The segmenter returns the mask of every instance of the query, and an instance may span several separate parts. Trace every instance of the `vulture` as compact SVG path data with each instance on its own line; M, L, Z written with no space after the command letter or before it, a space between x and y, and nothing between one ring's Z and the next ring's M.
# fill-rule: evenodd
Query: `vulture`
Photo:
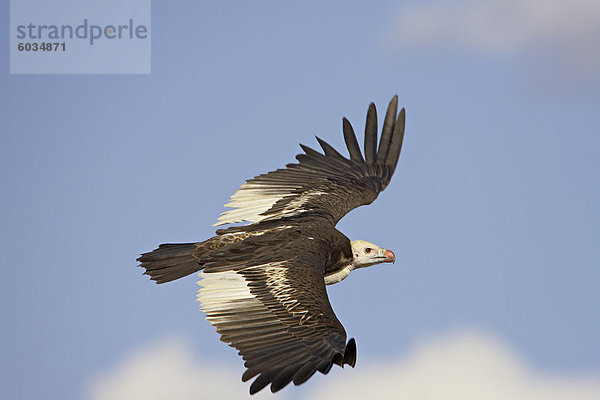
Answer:
M378 144L377 112L374 103L370 104L366 118L363 155L351 123L343 117L343 136L350 158L345 157L322 139L316 138L323 152L301 145L303 152L296 156L297 162L248 180L235 192L215 225L246 223L217 230L214 237L198 243L163 244L153 251L142 254L137 260L154 282L163 284L197 272L200 278L197 298L207 319L221 336L221 340L238 350L246 369L242 376L244 382L254 378L249 390L251 395L270 385L271 392L276 392L292 382L296 385L304 383L317 371L327 374L334 364L356 366L356 344L353 338L347 342L345 329L336 316L328 299L326 286L343 281L353 270L381 263L396 262L392 251L362 240L352 241L334 227L341 218L356 207L371 204L389 183L397 165L403 141L405 122L405 110L398 111L398 99L395 95L389 103Z

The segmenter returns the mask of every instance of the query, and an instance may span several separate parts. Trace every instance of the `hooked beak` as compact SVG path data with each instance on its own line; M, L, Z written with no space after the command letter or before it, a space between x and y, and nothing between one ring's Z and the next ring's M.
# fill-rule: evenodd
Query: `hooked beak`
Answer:
M394 263L396 259L395 254L390 250L386 249L383 254L383 255L385 258L383 262L389 263L390 262Z

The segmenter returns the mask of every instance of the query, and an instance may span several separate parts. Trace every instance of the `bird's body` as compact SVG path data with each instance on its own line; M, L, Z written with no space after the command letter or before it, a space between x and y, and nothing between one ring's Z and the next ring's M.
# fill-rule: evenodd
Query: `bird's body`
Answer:
M390 181L398 160L404 132L404 109L396 118L397 100L395 96L390 103L384 124L381 141L377 150L377 118L374 105L370 105L365 133L365 161L350 125L344 118L344 134L351 159L346 159L326 143L319 139L325 155L302 145L305 154L296 156L300 163L249 179L233 196L228 206L234 208L222 214L217 225L246 221L251 224L218 229L215 236L201 243L164 244L137 259L152 279L161 284L199 271L201 276L198 298L207 317L221 335L221 339L237 349L245 361L244 381L257 376L250 389L251 394L270 384L273 393L292 381L296 384L303 383L317 371L327 373L334 364L355 366L356 348L353 338L346 344L346 332L331 308L325 286L345 279L353 269L396 260L393 252L364 241L351 241L334 226L348 212L358 206L371 203Z

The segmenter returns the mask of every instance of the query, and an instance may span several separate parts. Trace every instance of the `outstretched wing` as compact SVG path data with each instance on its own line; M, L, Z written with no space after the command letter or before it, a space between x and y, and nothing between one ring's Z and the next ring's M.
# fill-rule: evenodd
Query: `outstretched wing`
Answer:
M296 156L299 163L287 165L285 169L279 169L246 181L225 206L233 208L221 214L216 225L246 221L253 222L276 219L311 212L327 218L335 225L346 213L361 205L370 204L389 183L397 164L403 141L405 122L405 110L403 109L397 114L398 99L395 95L389 103L379 143L377 147L377 112L373 102L369 107L365 126L364 159L351 124L347 119L343 118L343 131L350 158L346 158L324 141L317 138L325 154L323 154L301 144L304 153Z
M265 261L262 255L249 259L245 256L249 250L238 254L233 248L221 259L207 263L201 277L198 299L211 324L215 326L223 341L238 349L247 369L241 378L244 382L258 375L249 389L252 395L271 383L271 392L277 392L292 381L297 385L306 381L317 371L327 374L333 364L354 366L356 358L356 348L353 338L346 345L346 333L333 311L328 299L323 278L325 260L314 250L307 249L305 244L300 244L303 248L301 255L277 261Z

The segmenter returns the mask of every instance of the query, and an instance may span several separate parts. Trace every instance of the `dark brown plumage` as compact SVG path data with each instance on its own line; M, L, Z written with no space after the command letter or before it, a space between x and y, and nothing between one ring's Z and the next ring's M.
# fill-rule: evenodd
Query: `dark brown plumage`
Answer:
M346 277L352 269L396 260L392 252L362 241L352 242L334 227L347 212L361 205L370 204L389 183L398 161L404 134L404 109L397 115L397 96L390 103L385 118L380 142L377 147L377 116L375 104L369 106L365 130L365 155L364 159L351 124L343 118L343 134L351 159L343 156L323 140L317 138L324 154L302 145L304 153L296 156L298 163L250 179L233 195L228 205L234 209L224 212L217 225L245 221L251 224L216 230L217 235L201 243L163 244L153 251L142 255L137 259L155 283L165 283L199 271L201 278L198 298L207 317L225 342L236 348L245 361L246 370L242 377L243 382L256 377L250 388L251 395L270 384L271 391L276 392L291 382L297 385L306 381L317 371L326 374L334 364L355 366L356 348L354 339L346 340L346 332L334 313L327 297L326 284L337 283Z

